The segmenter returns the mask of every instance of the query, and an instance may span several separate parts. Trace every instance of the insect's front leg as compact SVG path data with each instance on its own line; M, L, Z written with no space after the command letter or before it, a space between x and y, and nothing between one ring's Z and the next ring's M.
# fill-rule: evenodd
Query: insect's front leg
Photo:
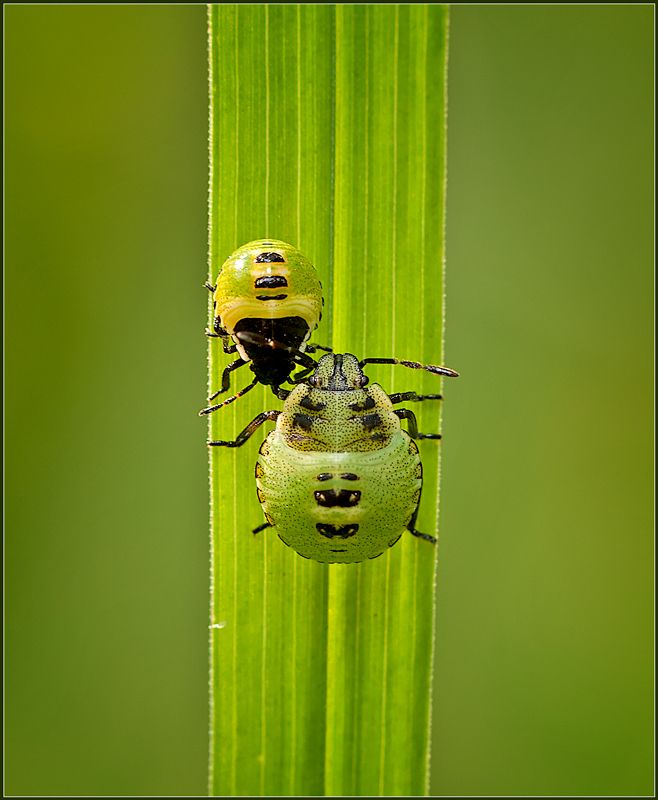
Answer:
M270 410L260 414L249 423L246 427L237 437L235 441L226 441L220 440L207 442L208 446L241 447L265 421L275 421L281 412L277 410Z

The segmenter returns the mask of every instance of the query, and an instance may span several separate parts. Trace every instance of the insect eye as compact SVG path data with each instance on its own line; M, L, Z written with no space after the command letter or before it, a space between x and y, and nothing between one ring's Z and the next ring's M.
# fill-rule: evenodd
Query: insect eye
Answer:
M362 376L360 380L361 387L362 387L366 386L369 382L369 378L367 376L363 375Z
M315 376L311 376L308 380L308 381L312 386L316 386L317 382L317 380Z

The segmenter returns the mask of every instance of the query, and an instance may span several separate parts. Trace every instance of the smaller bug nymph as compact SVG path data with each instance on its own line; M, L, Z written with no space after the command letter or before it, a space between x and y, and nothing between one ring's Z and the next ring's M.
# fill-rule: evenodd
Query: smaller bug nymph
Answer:
M222 338L224 353L237 353L239 358L223 370L221 389L211 396L211 400L230 389L230 373L248 363L255 376L252 383L227 400L202 410L199 415L206 415L232 402L250 390L258 383L269 385L279 398L284 400L289 392L279 387L289 379L294 368L299 365L306 368L292 383L307 376L318 364L305 353L315 351L316 346L327 351L331 349L308 343L321 318L323 302L322 287L314 267L295 247L282 241L270 239L253 241L239 248L225 262L219 272L215 286L204 284L213 293L213 330L206 332L208 336Z
M254 532L273 526L282 541L303 556L320 562L351 563L378 557L399 540L405 531L434 543L434 538L415 529L422 484L422 467L415 439L439 439L439 434L419 434L414 413L407 409L394 410L394 403L441 399L440 395L417 395L414 391L389 395L377 384L370 385L361 368L366 362L395 363L452 377L458 374L446 368L388 359L366 359L360 362L351 354L330 354L322 357L312 377L291 391L282 411L267 411L257 416L233 442L211 441L209 446L241 446L264 421L277 419L277 425L260 448L256 469L257 494L268 521ZM409 433L401 429L401 419L408 419Z

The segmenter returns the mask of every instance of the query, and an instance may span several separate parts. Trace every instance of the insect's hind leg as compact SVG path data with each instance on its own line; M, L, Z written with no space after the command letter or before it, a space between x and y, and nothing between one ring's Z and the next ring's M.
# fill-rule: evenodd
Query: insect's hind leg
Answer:
M252 534L256 534L268 528L273 527L271 523L269 521L260 525L254 529L253 528Z
M407 530L413 535L424 540L428 541L436 546L437 540L435 537L423 533L416 530L415 526L418 514L418 507L417 507L410 521L407 526Z

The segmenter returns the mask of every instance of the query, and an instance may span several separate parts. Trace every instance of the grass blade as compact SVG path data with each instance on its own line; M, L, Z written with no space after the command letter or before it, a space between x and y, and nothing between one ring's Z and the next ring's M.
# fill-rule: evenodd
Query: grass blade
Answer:
M325 288L326 312L316 340L359 356L390 356L436 364L442 361L445 34L446 6L348 6L210 5L211 101L211 196L210 281L227 255L246 241L272 236L293 243L315 264ZM255 538L249 532L264 519L255 496L253 472L258 438L237 451L212 448L211 463L213 577L212 636L211 795L401 795L426 793L435 552L430 544L407 535L382 558L361 565L328 566L302 559L266 531ZM260 411L281 405L261 386L210 418L210 435L216 439L232 439ZM423 443L424 491L418 527L430 534L436 530L439 455L435 441ZM438 377L398 367L372 366L367 373L389 392L412 389L425 393L439 392ZM440 409L425 402L418 412L421 431L438 431ZM213 392L227 360L214 343L210 348L210 387Z

